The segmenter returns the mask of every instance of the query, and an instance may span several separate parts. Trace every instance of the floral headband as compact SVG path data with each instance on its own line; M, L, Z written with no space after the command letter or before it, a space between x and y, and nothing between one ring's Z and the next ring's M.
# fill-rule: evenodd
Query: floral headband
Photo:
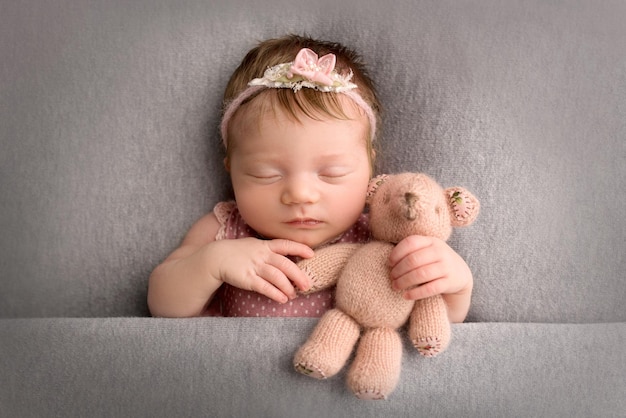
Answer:
M355 91L358 86L350 81L353 75L352 70L346 75L339 75L335 70L336 58L335 54L328 54L320 58L315 52L307 48L303 48L299 51L294 62L278 64L266 70L263 77L254 79L248 83L248 87L226 106L220 127L223 143L227 146L227 128L230 120L240 106L246 101L265 88L291 88L295 93L303 88L309 88L323 92L341 93L349 97L365 112L370 124L370 137L374 139L376 131L376 117L370 105Z

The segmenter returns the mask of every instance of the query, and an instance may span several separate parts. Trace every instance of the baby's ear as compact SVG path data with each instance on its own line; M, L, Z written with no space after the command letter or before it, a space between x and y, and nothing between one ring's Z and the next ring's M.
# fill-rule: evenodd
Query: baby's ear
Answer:
M450 211L451 225L455 227L459 227L471 225L475 220L479 214L480 204L477 198L469 191L461 187L453 187L447 189L444 191Z
M375 177L370 180L366 196L366 204L370 204L372 199L376 192L379 187L388 179L389 175L386 174L382 174Z

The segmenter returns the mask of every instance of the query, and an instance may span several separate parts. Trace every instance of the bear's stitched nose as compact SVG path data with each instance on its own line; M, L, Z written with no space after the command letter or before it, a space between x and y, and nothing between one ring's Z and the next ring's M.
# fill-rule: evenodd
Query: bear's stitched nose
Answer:
M408 192L404 195L406 206L406 211L405 216L410 222L416 219L418 215L416 208L416 203L419 199L419 196L413 193Z

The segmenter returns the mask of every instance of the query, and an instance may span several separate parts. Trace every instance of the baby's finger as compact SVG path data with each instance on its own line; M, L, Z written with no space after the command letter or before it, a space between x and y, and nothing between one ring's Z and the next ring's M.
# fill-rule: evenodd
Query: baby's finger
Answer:
M397 244L392 251L389 258L389 265L393 267L394 266L408 255L419 250L426 248L432 245L433 241L432 237L413 235L404 239Z
M392 281L392 288L396 290L405 290L426 284L435 280L444 278L445 274L440 263L431 263L420 267L410 271L405 274L398 277Z
M254 281L251 286L251 290L263 295L279 303L285 303L295 296L295 290L284 275L281 272L270 266L265 266L259 273L258 279Z
M297 265L286 257L275 254L269 258L268 263L281 272L290 284L292 283L300 289L300 290L305 291L309 289L311 285L309 278ZM295 296L295 289L294 291L294 298Z
M271 262L263 267L260 276L277 288L290 299L296 298L296 291L293 285L286 274L282 270L275 266ZM288 262L291 262L284 257L280 256L275 256L284 259ZM274 257L272 256L270 260Z
M310 258L314 256L314 252L311 248L304 244L293 241L282 239L273 239L275 240L266 241L269 248L275 253L285 256L296 256L304 258Z
M424 284L410 289L403 292L403 297L408 300L419 300L427 298L433 296L438 295L443 293L443 287L442 280L435 280Z
M390 272L390 277L394 280L398 279L403 276L406 275L415 270L430 264L437 263L439 260L439 254L431 247L426 247L407 254L394 265Z

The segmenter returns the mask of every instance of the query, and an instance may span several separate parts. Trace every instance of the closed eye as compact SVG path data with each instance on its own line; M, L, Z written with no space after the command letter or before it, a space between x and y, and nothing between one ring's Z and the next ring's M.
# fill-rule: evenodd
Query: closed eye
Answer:
M248 176L250 178L254 181L261 183L265 183L266 184L275 182L280 180L281 179L281 175L277 173L249 173Z
M324 170L319 173L319 177L323 179L336 180L346 177L352 172L350 169L344 168L333 168L325 170Z
M347 176L347 173L323 173L319 175L320 177L329 178L339 178Z

